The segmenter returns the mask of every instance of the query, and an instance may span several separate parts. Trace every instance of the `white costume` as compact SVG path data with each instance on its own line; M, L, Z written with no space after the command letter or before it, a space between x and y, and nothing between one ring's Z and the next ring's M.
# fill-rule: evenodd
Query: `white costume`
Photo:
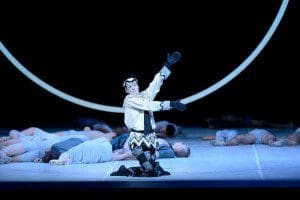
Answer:
M156 148L155 139L155 134L150 134L144 137L143 130L144 132L144 111L149 111L151 124L153 131L155 128L155 122L153 112L157 111L166 110L166 105L161 101L153 101L159 91L163 83L163 81L167 79L171 72L167 67L163 67L160 72L155 75L154 80L150 83L148 88L140 93L135 95L130 94L125 97L123 106L125 110L125 117L124 121L127 127L131 129L130 138L131 138L130 143L131 145L135 144L139 146L144 142L149 148L152 144Z
M125 97L123 106L124 108L124 121L127 127L131 130L129 138L129 143L132 154L139 162L141 167L139 169L141 173L129 171L132 176L142 176L155 177L165 175L170 175L170 173L163 170L156 161L156 149L158 145L154 131L155 127L153 112L158 111L174 109L181 111L185 110L185 105L180 102L180 100L174 101L154 101L154 100L162 85L164 80L166 80L171 73L172 66L180 60L181 56L180 52L173 52L172 54L168 54L163 68L155 75L154 80L150 83L148 88L140 93L139 90L137 79L131 77L125 80L123 84L128 95ZM128 170L123 166L116 172L114 172L110 175L124 175L128 176Z

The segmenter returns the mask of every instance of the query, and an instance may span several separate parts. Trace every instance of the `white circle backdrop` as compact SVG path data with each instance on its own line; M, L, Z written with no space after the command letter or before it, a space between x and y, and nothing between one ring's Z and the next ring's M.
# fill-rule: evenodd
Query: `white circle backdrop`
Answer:
M188 104L195 101L200 99L210 94L224 86L238 75L245 69L250 65L250 64L257 56L267 44L277 28L286 10L289 0L283 0L280 7L278 12L272 24L267 32L261 41L249 56L234 70L222 79L209 87L199 92L188 97L182 99L181 102L185 104ZM122 107L104 105L88 101L75 97L55 88L39 78L23 66L9 51L0 40L0 50L13 65L15 67L25 75L25 76L38 85L49 92L65 100L81 106L96 110L115 113L122 113L124 112Z

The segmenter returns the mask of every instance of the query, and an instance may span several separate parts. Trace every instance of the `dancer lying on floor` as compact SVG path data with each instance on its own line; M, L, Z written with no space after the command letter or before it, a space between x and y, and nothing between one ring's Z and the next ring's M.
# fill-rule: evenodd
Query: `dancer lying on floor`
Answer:
M54 165L60 165L76 163L96 163L103 162L109 160L101 158L106 151L105 155L109 155L108 151L111 149L107 146L102 146L101 149L99 144L92 142L84 142L84 144L73 139L71 139L53 145L51 149L42 159L38 159L37 162L49 162ZM184 157L188 157L190 153L190 149L188 146L178 142L171 145L167 140L163 139L158 139L159 146L158 149L158 158L167 158ZM136 159L131 152L128 145L129 139L129 133L125 133L115 138L111 141L113 153L112 160ZM91 155L93 154L99 155L98 159L94 159L96 157ZM80 159L77 158L75 161L73 157L79 157ZM76 154L81 156L73 156ZM92 145L97 146L94 148ZM94 160L90 160L91 157ZM91 151L90 149L95 148ZM64 154L62 153L67 152Z
M40 158L44 156L46 150L51 148L53 144L67 140L71 138L78 138L84 141L91 140L102 137L106 138L110 142L115 133L105 134L99 131L73 131L75 130L57 132L50 134L38 128L30 128L21 132L13 131L10 133L10 137L12 137L13 143L6 146L0 151L0 164L10 163L11 161L16 162L33 162L36 158ZM9 142L10 140L4 141Z
M2 147L8 146L14 144L19 143L23 141L28 141L33 139L34 138L38 137L43 139L44 140L48 140L54 138L58 136L81 135L86 135L88 138L93 139L98 137L98 135L105 135L111 141L114 136L118 135L114 132L105 132L89 130L85 131L77 131L71 130L65 131L61 131L49 133L33 126L22 131L12 130L9 132L9 136L7 136L1 137L1 141L0 142L2 145Z
M276 136L268 131L264 129L254 129L245 134L238 134L237 130L232 130L224 129L226 130L221 130L216 133L215 135L207 136L202 137L203 140L210 140L210 143L215 146L230 146L242 144L248 145L249 144L263 144L272 146L277 144L273 142L277 141L276 140Z
M101 137L99 138L87 141L75 146L64 152L60 154L58 159L53 159L48 162L52 165L59 165L80 164L91 164L104 162L113 160L112 159L113 154L112 150L112 146L109 140L105 137Z
M279 138L278 141L276 141L274 146L280 147L287 146L295 146L300 144L300 128L297 129L292 133L288 135L289 136L283 138Z
M155 127L154 129L155 135L159 138L172 138L182 134L182 128L174 123L164 120L165 121L159 121L155 123ZM130 130L126 127L119 127L117 128L112 129L119 134L117 135L130 132Z
M215 129L235 128L239 128L246 127L246 128L253 127L260 127L279 128L291 128L295 125L292 123L279 123L262 120L252 119L251 117L247 116L226 115L225 115L224 116L216 117L209 117L205 119L205 120L207 124L208 128Z
M127 127L123 126L112 128L107 124L99 120L91 118L80 118L76 120L76 123L74 123L76 128L80 128L84 130L97 130L101 131L105 133L110 132L114 132L118 135L130 132L130 131ZM170 138L175 137L178 135L182 134L182 128L174 123L165 120L163 121L159 121L155 123L155 127L154 131L157 137L164 138Z

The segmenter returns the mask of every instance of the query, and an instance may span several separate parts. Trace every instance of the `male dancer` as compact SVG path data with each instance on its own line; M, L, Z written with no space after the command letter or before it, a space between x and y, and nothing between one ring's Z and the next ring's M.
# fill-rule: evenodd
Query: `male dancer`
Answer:
M180 52L175 52L168 55L163 67L155 76L154 79L146 90L139 92L138 79L131 77L125 80L123 84L125 91L128 95L125 97L123 106L125 110L124 111L125 116L124 120L125 124L130 130L129 146L133 154L139 162L141 166L142 176L149 177L153 177L165 175L170 175L170 173L163 170L156 161L156 153L157 143L154 130L155 128L155 124L153 112L168 110L173 109L180 111L185 110L185 105L178 100L176 101L153 101L159 91L163 83L163 81L167 79L171 72L172 67L180 60L181 56ZM121 165L120 170L111 174L112 175L125 175L121 172L127 171L125 167ZM135 175L129 173L129 176L135 176Z

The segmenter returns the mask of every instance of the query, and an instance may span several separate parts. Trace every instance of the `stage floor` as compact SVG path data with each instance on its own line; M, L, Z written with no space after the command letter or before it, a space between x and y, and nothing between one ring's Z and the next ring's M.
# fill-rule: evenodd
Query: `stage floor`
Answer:
M203 141L199 138L204 135L213 134L216 130L192 127L188 128L184 128L184 135L170 140L173 141L182 141L191 147L191 154L189 158L158 159L163 168L172 174L168 176L149 178L119 177L111 177L110 173L117 170L122 164L127 167L134 166L138 166L138 161L119 161L94 164L78 164L63 166L53 166L43 163L13 163L0 165L0 182L92 182L124 182L147 181L156 182L165 181L169 182L186 181L238 181L242 182L253 181L296 181L300 181L300 146L290 147L272 147L264 145L243 145L228 147L215 147L210 145L208 141ZM273 129L272 131L278 136L283 136L284 134L292 131L292 129ZM238 129L244 132L250 129Z

